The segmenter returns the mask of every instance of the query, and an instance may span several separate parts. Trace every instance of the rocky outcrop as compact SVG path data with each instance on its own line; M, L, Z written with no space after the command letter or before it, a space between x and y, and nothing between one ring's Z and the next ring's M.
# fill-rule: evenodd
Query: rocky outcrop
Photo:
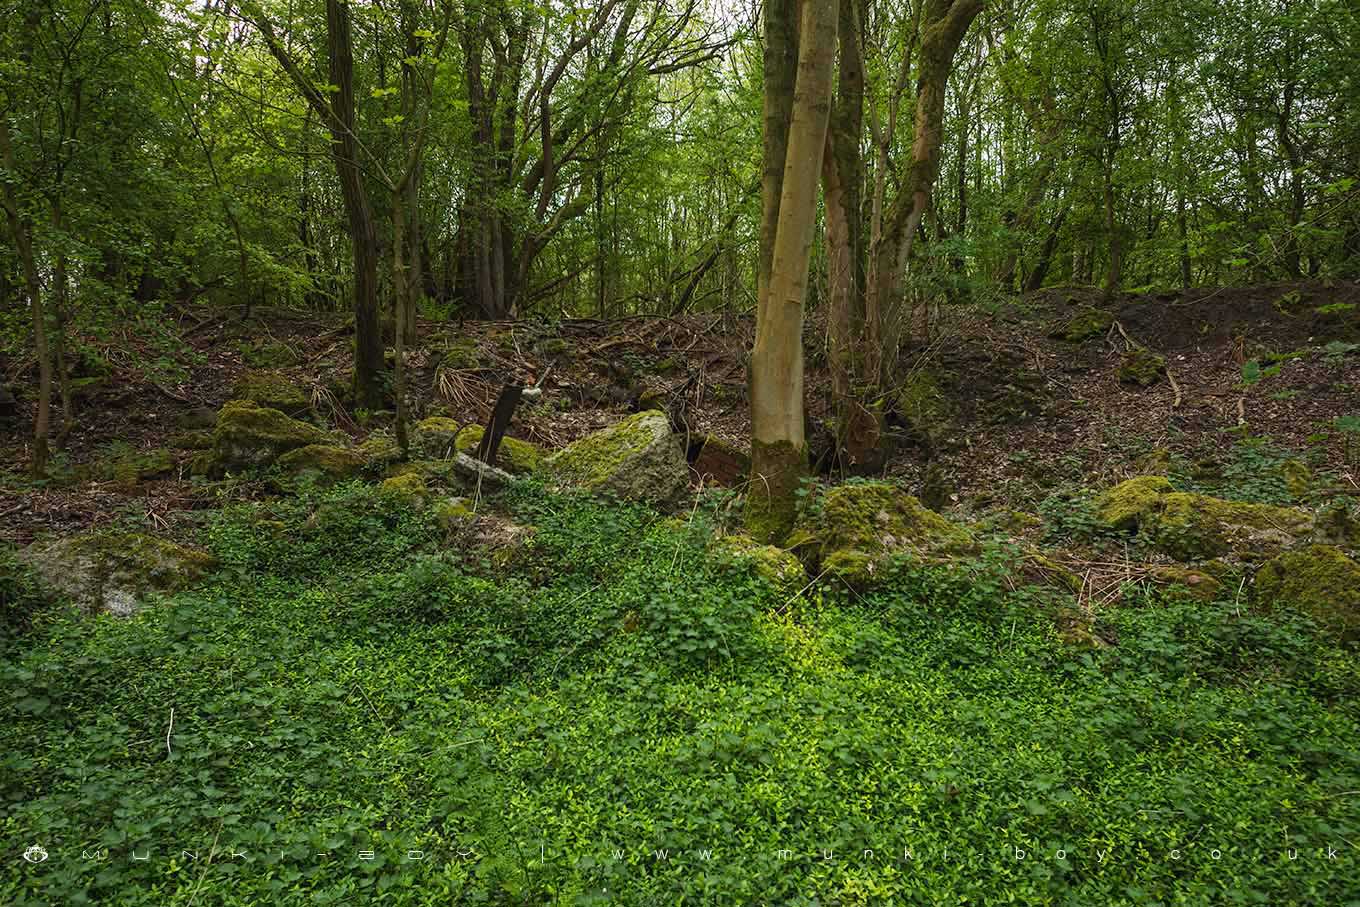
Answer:
M976 549L971 532L925 507L918 499L891 484L870 482L842 485L828 491L817 507L802 515L785 545L799 555L813 573L841 579L858 589L872 584L894 555L910 553L926 556L960 554Z
M665 504L677 502L688 487L689 469L681 444L673 433L667 415L658 411L650 410L633 415L606 429L588 436L544 459L543 468L550 477L562 484L598 493L611 494L625 500Z
M802 564L796 556L790 552L773 545L763 545L746 535L726 535L713 540L713 550L732 566L750 570L767 583L781 596L794 596L808 584L808 577Z
M1135 348L1123 353L1116 377L1121 383L1143 387L1149 387L1158 382L1166 372L1166 361L1163 356L1143 348Z
M36 544L24 550L20 555L48 585L86 610L128 617L143 606L149 593L176 593L202 579L216 568L217 562L210 554L153 536L137 533L96 531L66 538L47 544Z

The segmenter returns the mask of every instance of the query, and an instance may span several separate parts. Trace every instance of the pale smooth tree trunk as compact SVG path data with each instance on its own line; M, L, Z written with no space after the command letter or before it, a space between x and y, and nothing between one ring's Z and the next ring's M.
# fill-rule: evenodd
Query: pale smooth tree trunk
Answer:
M792 526L799 483L807 474L808 462L804 430L802 325L811 247L814 239L818 183L826 141L837 32L837 3L832 0L803 0L798 68L768 281L758 305L756 336L751 363L752 471L746 511L747 524L753 535L763 541L782 540Z

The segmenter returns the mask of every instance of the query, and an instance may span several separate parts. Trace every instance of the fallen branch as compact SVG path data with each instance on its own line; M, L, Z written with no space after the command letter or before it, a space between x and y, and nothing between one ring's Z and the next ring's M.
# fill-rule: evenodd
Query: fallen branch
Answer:
M1173 409L1177 409L1181 406L1183 399L1182 391L1171 370L1168 368L1166 373L1170 384L1174 392L1175 396L1172 406Z

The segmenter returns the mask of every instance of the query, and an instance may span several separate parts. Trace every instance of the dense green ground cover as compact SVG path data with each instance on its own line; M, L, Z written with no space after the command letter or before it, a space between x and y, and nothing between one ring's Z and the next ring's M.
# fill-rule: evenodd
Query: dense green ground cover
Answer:
M54 611L6 641L0 657L0 902L7 904L927 904L1360 904L1360 660L1321 639L1303 617L1258 618L1225 605L1142 599L1108 617L1119 645L1099 652L1063 647L1054 636L1050 593L1006 583L1004 549L947 569L905 566L877 591L787 602L750 573L706 554L704 517L684 529L648 511L549 496L524 484L501 503L539 532L497 564L449 545L432 518L358 488L216 516L201 538L226 565L212 582L129 619L76 620ZM51 853L46 863L28 864L18 854L35 842Z

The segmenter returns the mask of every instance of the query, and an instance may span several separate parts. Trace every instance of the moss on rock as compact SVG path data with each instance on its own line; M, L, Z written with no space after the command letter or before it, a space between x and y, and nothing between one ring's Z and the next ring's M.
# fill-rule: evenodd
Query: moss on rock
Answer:
M1292 497L1296 500L1304 499L1311 489L1313 477L1312 470L1303 461L1296 459L1289 459L1280 464L1279 471L1287 489Z
M1298 509L1261 504L1230 501L1199 494L1176 492L1163 496L1160 508L1143 528L1163 551L1181 560L1195 561L1232 555L1243 561L1256 561L1273 556L1293 544L1312 529L1312 517L1306 512Z
M325 444L329 440L325 432L313 425L292 418L278 410L260 406L252 401L233 400L224 405L219 415L214 433L213 458L213 471L218 472L229 469L259 467L271 464L281 455L291 450L313 444Z
M439 526L447 532L475 518L475 512L467 498L461 497L450 497L437 502L434 508L434 515Z
M941 445L948 434L954 415L954 409L945 393L939 376L931 370L919 368L912 372L898 389L895 396L897 414L916 439L932 449Z
M380 470L402 459L402 452L394 437L385 431L372 433L354 449L364 458L368 466Z
M210 449L213 445L213 432L209 429L193 429L179 432L171 436L167 442L171 448L182 450L203 450Z
M857 588L869 587L892 556L901 553L934 554L954 554L973 550L974 542L970 532L927 508L916 498L896 486L885 483L869 482L841 485L828 491L817 508L803 515L788 541L789 547L797 549L814 570L843 580Z
M151 592L173 593L197 582L217 567L217 560L208 553L153 536L139 533L96 531L61 539L50 544L29 546L21 555L50 586L88 611L101 611L126 617L135 612Z
M1107 334L1114 322L1114 317L1110 312L1086 305L1070 318L1054 327L1050 333L1050 337L1064 340L1071 343L1079 343Z
M1182 561L1199 561L1231 555L1243 561L1256 561L1273 556L1296 542L1312 529L1312 518L1307 512L1294 508L1230 501L1205 495L1175 491L1167 479L1159 476L1143 476L1124 482L1103 494L1096 502L1097 517L1106 525L1119 531L1140 531L1161 550Z
M672 503L678 500L688 486L689 472L683 449L673 434L666 415L657 411L645 411L626 418L615 425L577 441L542 461L544 470L559 482L595 492L610 493L626 500Z
M280 456L276 463L286 474L297 475L311 473L335 480L341 480L355 477L366 467L367 461L362 454L354 450L332 445L314 444L292 450Z
M131 487L144 480L166 476L174 472L176 467L176 459L169 450L159 448L147 450L138 450L120 444L104 458L95 465L94 472L101 478L112 481L123 487Z
M544 454L540 447L532 443L509 437L503 437L497 453L496 464L512 474L526 474L536 471L542 463ZM473 457L484 436L485 428L480 425L473 424L466 426L456 434L455 450Z
M746 535L727 535L714 540L714 549L735 563L749 568L768 583L781 596L794 596L808 584L808 577L800 560L792 553L773 545L762 544Z
M428 487L423 477L415 472L409 472L387 478L380 484L380 492L416 506L422 505L428 495Z
M1360 640L1360 566L1337 547L1325 545L1312 545L1285 553L1264 565L1257 574L1255 587L1258 602L1268 609L1280 605L1291 605L1308 613L1318 624L1347 641Z
M267 371L252 371L245 374L236 382L233 394L236 399L248 401L295 416L308 412L311 408L310 394L292 379L282 373Z
M1315 521L1315 540L1320 543L1346 548L1360 549L1360 521L1344 502L1339 501L1322 508Z
M1209 573L1199 569L1168 565L1154 567L1150 573L1151 579L1158 584L1179 587L1195 598L1206 602L1214 600L1222 590L1223 584Z
M1149 475L1134 478L1121 483L1105 492L1096 500L1096 513L1099 520L1110 528L1121 531L1135 531L1146 517L1159 507L1163 496L1175 490L1165 476Z
M415 425L410 440L410 449L413 455L430 458L442 458L451 456L455 449L455 440L462 426L454 419L444 416L432 416L422 420Z
M1149 387L1158 382L1166 370L1166 358L1145 348L1134 348L1124 353L1117 371L1117 378L1121 383L1136 385L1140 387Z

